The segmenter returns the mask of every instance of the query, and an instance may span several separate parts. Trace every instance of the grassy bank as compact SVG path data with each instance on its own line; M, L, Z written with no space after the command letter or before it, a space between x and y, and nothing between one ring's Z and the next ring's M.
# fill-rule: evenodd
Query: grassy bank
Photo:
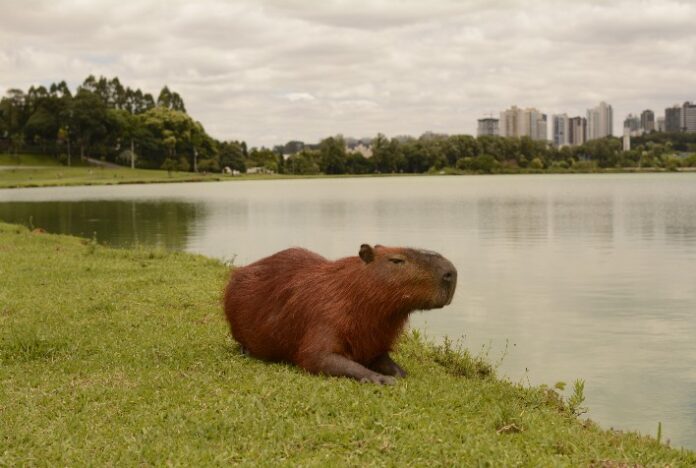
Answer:
M31 465L139 465L143 464L197 466L220 464L387 465L478 464L539 466L574 465L620 466L609 461L678 466L696 465L696 454L667 448L651 438L603 430L574 416L578 401L561 403L555 392L541 388L525 388L494 378L486 363L443 346L437 348L412 335L402 342L397 358L412 374L394 387L377 387L345 379L310 376L291 366L264 363L243 356L229 338L218 300L229 269L217 261L194 255L141 249L120 250L103 247L84 239L31 232L18 226L0 223L0 466Z
M4 166L16 166L20 167L43 166L61 166L57 159L46 155L26 154L11 155L13 154L0 153L0 169Z
M477 175L478 173L448 168L442 171L435 171L423 174L348 174L334 175L316 174L308 175L274 174L269 175L263 174L246 175L232 177L216 173L169 172L162 170L119 168L108 168L89 166L68 167L59 165L54 158L37 155L21 155L19 165L14 157L2 153L0 157L0 188L16 188L62 186L132 184L179 182L194 182L228 180L288 179L366 177L393 177L415 175ZM497 175L534 174L634 173L659 172L671 172L662 168L618 168L561 169L555 168L546 170L521 169L498 172ZM680 168L677 172L695 172L696 168Z
M221 180L222 176L218 174L197 174L185 172L173 172L169 175L167 171L121 168L77 167L57 166L53 167L0 169L0 188L45 187L54 186L96 185L130 184L139 183L192 182Z

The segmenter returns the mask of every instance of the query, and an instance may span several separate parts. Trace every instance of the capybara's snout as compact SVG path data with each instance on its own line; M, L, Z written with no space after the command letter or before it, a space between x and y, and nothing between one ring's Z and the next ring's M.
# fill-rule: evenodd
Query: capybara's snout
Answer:
M444 272L442 276L443 287L445 290L446 296L446 300L442 306L449 305L451 302L456 288L457 280L457 271L453 264L448 260L443 257L443 270Z
M433 304L434 308L440 308L450 304L455 292L457 281L457 271L453 264L450 261L438 254L433 261L434 272L436 277L439 281L439 292Z

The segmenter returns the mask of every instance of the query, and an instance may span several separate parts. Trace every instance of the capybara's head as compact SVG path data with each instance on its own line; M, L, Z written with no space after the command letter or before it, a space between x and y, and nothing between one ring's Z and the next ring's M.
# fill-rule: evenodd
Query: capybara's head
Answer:
M451 262L438 253L433 251L409 248L377 246L372 247L366 243L360 246L359 256L365 264L365 268L372 273L371 277L379 284L374 284L378 288L375 293L380 295L387 294L397 302L400 309L407 309L408 311L440 308L451 303L455 291L457 279L457 270Z

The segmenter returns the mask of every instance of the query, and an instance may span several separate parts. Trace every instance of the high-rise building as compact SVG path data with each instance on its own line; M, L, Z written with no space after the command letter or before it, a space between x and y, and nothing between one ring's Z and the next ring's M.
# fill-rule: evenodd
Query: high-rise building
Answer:
M658 117L657 119L656 130L659 132L665 132L665 117Z
M477 134L478 136L489 135L499 135L499 119L491 118L483 118L478 120L478 129Z
M696 132L696 104L689 102L685 102L682 107L681 116L681 127L682 131L689 132Z
M597 139L613 135L613 111L612 106L602 101L598 106L587 111L587 140Z
M629 131L633 134L634 134L639 131L641 122L638 116L634 116L633 114L629 114L625 120L624 121L624 129L629 129Z
M547 116L533 108L521 109L516 106L513 106L509 109L500 113L499 131L501 136L512 137L518 137L527 136L535 140L547 140L548 131L547 126Z
M521 129L523 117L523 110L513 105L511 108L500 113L499 128L500 135L506 137L521 137Z
M546 141L548 140L548 129L547 114L538 114L537 116L531 115L530 118L530 126L533 126L536 122L535 128L531 127L532 131L531 134L531 138L535 140Z
M552 116L552 141L555 147L561 147L569 145L569 120L567 114L558 114Z
M568 144L572 146L581 145L585 143L587 139L587 121L585 118L577 116L579 117L570 118L568 128Z
M653 110L646 109L641 113L640 122L640 127L645 133L651 132L655 130L655 116Z
M681 117L682 108L678 105L673 106L665 109L665 132L677 132L681 131L682 118Z

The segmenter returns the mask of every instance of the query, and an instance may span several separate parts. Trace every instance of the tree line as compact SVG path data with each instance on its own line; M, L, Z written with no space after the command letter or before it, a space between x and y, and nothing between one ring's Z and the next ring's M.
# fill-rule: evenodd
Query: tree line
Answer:
M616 168L661 168L674 169L679 167L696 166L696 134L681 133L677 134L651 133L633 139L633 149L624 152L620 138L609 137L589 141L579 146L556 148L548 142L535 140L528 137L510 138L497 136L441 135L426 134L418 138L408 137L388 138L380 133L372 142L372 157L366 159L360 154L347 149L344 139L340 136L326 138L316 147L302 150L276 162L268 155L265 160L268 168L282 172L298 174L344 174L453 172L494 173L510 173L530 171L583 171Z
M653 133L633 138L631 151L623 151L621 139L610 137L589 141L579 146L556 148L548 142L522 138L486 136L424 134L420 137L388 137L379 133L371 142L372 156L368 158L351 149L342 136L324 138L319 144L306 146L297 141L273 148L247 148L245 141L219 141L208 135L201 124L190 117L180 95L164 86L157 96L122 85L118 78L96 77L89 75L73 94L64 81L47 86L32 86L28 90L10 89L0 101L0 150L18 154L25 152L51 154L70 166L85 157L145 168L163 168L168 170L217 172L225 167L242 172L255 165L274 172L296 174L346 174L452 172L498 173L503 172L586 170L636 167L673 169L684 166L696 166L696 133Z
M0 101L0 150L18 155L23 152L53 155L69 166L87 157L145 168L164 168L172 170L219 171L221 164L244 171L244 161L247 156L245 143L236 141L218 141L207 134L202 125L187 114L184 102L179 94L164 86L155 99L152 94L123 85L118 78L95 77L90 74L73 93L64 81L47 86L31 86L28 90L10 89Z

